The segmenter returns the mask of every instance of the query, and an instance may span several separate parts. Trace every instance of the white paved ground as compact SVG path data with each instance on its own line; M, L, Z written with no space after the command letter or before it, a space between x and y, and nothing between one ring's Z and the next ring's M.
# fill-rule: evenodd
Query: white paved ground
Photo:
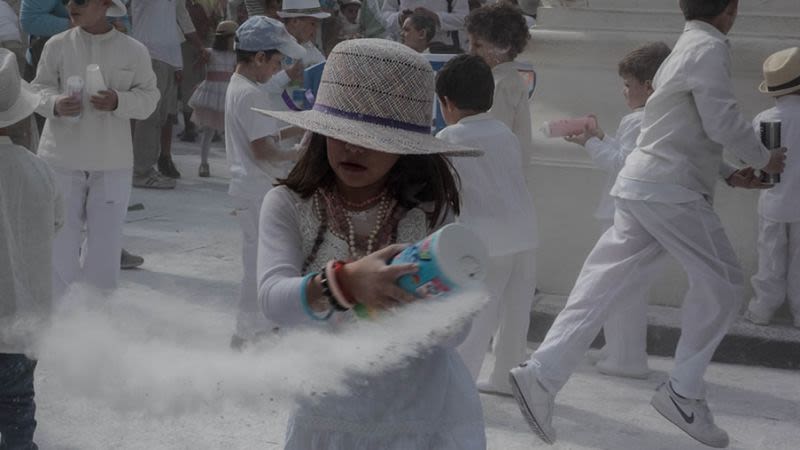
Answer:
M190 146L177 144L175 160L184 175L177 190L161 192L134 190L131 203L143 202L145 210L129 213L125 243L127 248L146 257L143 269L123 273L123 287L146 296L151 289L217 314L222 318L211 331L224 338L234 326L230 314L237 298L239 273L239 230L228 198L224 151L218 143L213 152L212 179L197 179L197 152ZM58 373L43 359L37 374L38 431L37 440L41 449L280 449L288 410L254 394L253 401L241 406L235 402L202 405L180 413L160 414L112 405L98 397L86 398L62 387ZM672 361L653 357L650 364L656 373L647 381L631 381L602 376L588 366L582 367L558 397L555 425L560 436L555 449L704 449L659 416L648 404L653 391L665 378ZM708 372L711 405L719 424L731 433L731 449L800 449L800 375L796 372L716 364ZM529 432L512 399L482 396L490 450L512 450L546 446ZM85 370L102 370L102 362Z

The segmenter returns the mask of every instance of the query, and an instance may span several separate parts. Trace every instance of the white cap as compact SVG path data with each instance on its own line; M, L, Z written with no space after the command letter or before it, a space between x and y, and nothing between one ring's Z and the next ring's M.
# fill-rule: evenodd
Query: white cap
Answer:
M295 38L289 34L282 22L265 16L252 16L237 28L234 49L253 52L273 50L277 50L284 55L294 59L300 59L304 57L306 53L305 48L298 44Z

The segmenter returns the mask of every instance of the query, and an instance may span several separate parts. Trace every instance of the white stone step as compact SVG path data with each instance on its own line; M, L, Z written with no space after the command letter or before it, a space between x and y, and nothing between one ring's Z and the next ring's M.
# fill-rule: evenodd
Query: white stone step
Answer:
M591 9L625 9L648 10L667 10L671 9L678 10L677 1L671 0L588 0L588 7ZM739 8L740 13L772 14L779 13L800 14L800 1L796 0L746 0L740 1Z
M684 20L682 14L675 9L648 10L577 8L540 8L538 15L538 28L553 29L627 31L670 32L683 29ZM795 37L800 35L800 15L783 14L766 15L743 13L739 16L732 32L738 35L747 35L778 38L785 37Z

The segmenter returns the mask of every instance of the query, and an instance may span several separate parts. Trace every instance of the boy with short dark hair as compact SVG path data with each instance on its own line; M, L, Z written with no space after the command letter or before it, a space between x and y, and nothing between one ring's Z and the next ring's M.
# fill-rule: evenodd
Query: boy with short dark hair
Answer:
M711 204L718 175L727 180L743 177L752 182L752 167L738 171L722 164L723 148L752 166L768 173L780 173L784 168L785 151L770 152L759 141L738 108L732 91L730 47L726 35L731 29L738 12L738 0L681 0L680 4L687 19L684 32L653 80L654 92L647 101L636 149L628 156L611 192L616 199L614 226L601 237L587 259L566 304L532 358L509 374L517 403L532 430L547 443L556 441L552 421L555 394L565 385L612 308L620 300L629 297L639 281L666 252L677 259L689 277L689 288L682 306L682 329L675 356L675 365L668 382L659 387L650 403L658 412L696 440L713 447L727 447L729 440L727 433L716 425L705 399L704 374L716 348L737 315L743 299L744 278L735 253Z
M483 392L505 395L512 394L506 373L525 355L530 313L535 285L535 251L537 246L536 217L531 195L528 191L520 162L520 141L505 124L488 113L493 104L494 84L491 68L480 56L462 55L451 59L437 75L436 90L448 126L436 136L451 143L484 150L483 156L476 158L455 158L451 160L461 179L462 206L458 221L473 230L485 243L491 259L486 281L491 300L475 318L469 334L458 350L474 379L478 377L490 340L494 334L495 363L488 379L480 382L478 387Z

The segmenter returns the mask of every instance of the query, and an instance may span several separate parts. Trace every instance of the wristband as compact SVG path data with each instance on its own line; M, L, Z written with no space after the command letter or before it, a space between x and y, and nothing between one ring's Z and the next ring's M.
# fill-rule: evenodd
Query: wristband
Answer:
M329 261L325 268L325 272L332 295L337 304L346 309L352 309L355 305L349 301L347 299L336 278L336 271L345 265L340 261Z
M324 267L320 274L321 280L321 284L323 295L328 301L333 309L337 311L346 311L349 309L339 304L334 297L333 293L330 286L330 281L328 277L327 271ZM333 262L329 262L326 266L327 267Z
M314 320L319 321L325 321L329 319L333 313L333 309L329 309L324 316L317 316L311 308L308 302L307 295L307 286L312 278L318 274L315 271L304 276L302 280L300 290L301 304L305 313Z

